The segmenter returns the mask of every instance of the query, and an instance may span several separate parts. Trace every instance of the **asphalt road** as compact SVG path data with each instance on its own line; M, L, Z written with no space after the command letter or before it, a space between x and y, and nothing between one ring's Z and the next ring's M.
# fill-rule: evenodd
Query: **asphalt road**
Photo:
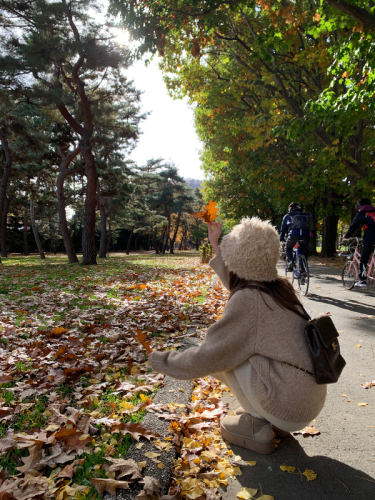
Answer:
M365 290L346 291L341 282L341 270L315 265L311 269L311 278L309 296L301 298L304 306L312 317L329 312L340 334L340 347L347 364L338 383L329 386L326 404L314 425L322 434L312 437L297 435L282 439L273 455L263 456L235 446L231 449L245 461L257 461L256 466L246 466L242 468L242 475L231 481L223 495L223 500L236 500L236 493L244 487L255 488L267 495L271 495L278 500L375 500L375 388L363 389L360 384L375 380L375 286ZM307 468L317 472L317 479L309 482L305 477L298 474L298 468L302 473ZM296 473L292 474L280 470L280 465L296 466ZM239 406L235 398L226 396L225 401L229 402L231 411ZM280 274L284 274L284 268L280 262ZM367 406L359 406L358 403L367 403Z

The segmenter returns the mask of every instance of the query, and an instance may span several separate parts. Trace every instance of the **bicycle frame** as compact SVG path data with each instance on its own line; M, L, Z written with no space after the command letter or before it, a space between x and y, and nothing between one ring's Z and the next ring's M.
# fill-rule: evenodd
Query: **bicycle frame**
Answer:
M359 243L360 239L356 238L357 241L357 245L354 254L347 272L348 276L352 270L353 272L353 268L354 266L355 280L358 281L359 279L360 259L361 255L358 250ZM375 269L375 256L373 252L370 262L367 265L367 279L375 282L375 277L371 276L373 269Z

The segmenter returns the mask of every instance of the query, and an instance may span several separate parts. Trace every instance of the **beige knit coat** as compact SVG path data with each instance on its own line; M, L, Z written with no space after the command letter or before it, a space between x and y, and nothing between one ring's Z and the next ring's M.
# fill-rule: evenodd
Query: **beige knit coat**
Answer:
M311 376L284 363L286 362L312 372L313 368L304 336L305 319L290 311L280 307L266 294L253 289L244 289L235 293L227 303L221 319L208 329L205 339L200 346L191 348L181 353L174 351L154 352L151 361L152 368L156 371L181 380L194 379L232 370L248 359L253 367L253 386L257 397L263 409L279 419L292 422L301 422L308 421L316 417L324 405L326 394L326 385L318 385ZM229 288L229 271L219 254L209 264L220 278L225 287Z

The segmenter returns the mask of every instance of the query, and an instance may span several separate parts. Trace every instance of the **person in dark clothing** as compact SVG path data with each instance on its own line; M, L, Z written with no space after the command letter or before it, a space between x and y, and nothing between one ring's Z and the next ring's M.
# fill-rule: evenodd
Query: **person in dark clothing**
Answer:
M292 270L293 266L292 262L293 258L293 254L292 250L296 243L301 240L303 241L300 245L301 254L305 256L308 260L308 245L310 238L310 229L308 223L308 218L309 214L304 214L301 207L298 203L292 202L288 207L288 212L284 217L282 223L280 235L280 241L284 241L285 236L287 233L286 249L286 258L289 265L287 270Z
M370 255L374 251L375 241L375 207L373 206L368 198L361 198L356 204L355 208L359 211L358 212L348 230L342 239L349 239L352 234L362 225L364 232L363 239L363 243L360 261L360 270L359 281L355 283L355 287L364 288L367 284L367 265Z

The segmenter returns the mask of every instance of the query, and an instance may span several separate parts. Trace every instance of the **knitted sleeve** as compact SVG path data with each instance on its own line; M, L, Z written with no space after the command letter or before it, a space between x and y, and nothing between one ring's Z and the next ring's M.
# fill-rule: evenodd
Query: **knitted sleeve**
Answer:
M213 258L210 260L209 264L210 266L215 272L219 277L224 286L229 290L229 271L220 253Z
M186 380L203 377L207 375L229 370L239 365L254 354L257 328L257 299L258 293L253 290L245 289L235 293L225 308L222 318L208 329L205 340L197 347L193 347L181 353L175 351L153 352L150 366L156 371L168 375L177 379Z

